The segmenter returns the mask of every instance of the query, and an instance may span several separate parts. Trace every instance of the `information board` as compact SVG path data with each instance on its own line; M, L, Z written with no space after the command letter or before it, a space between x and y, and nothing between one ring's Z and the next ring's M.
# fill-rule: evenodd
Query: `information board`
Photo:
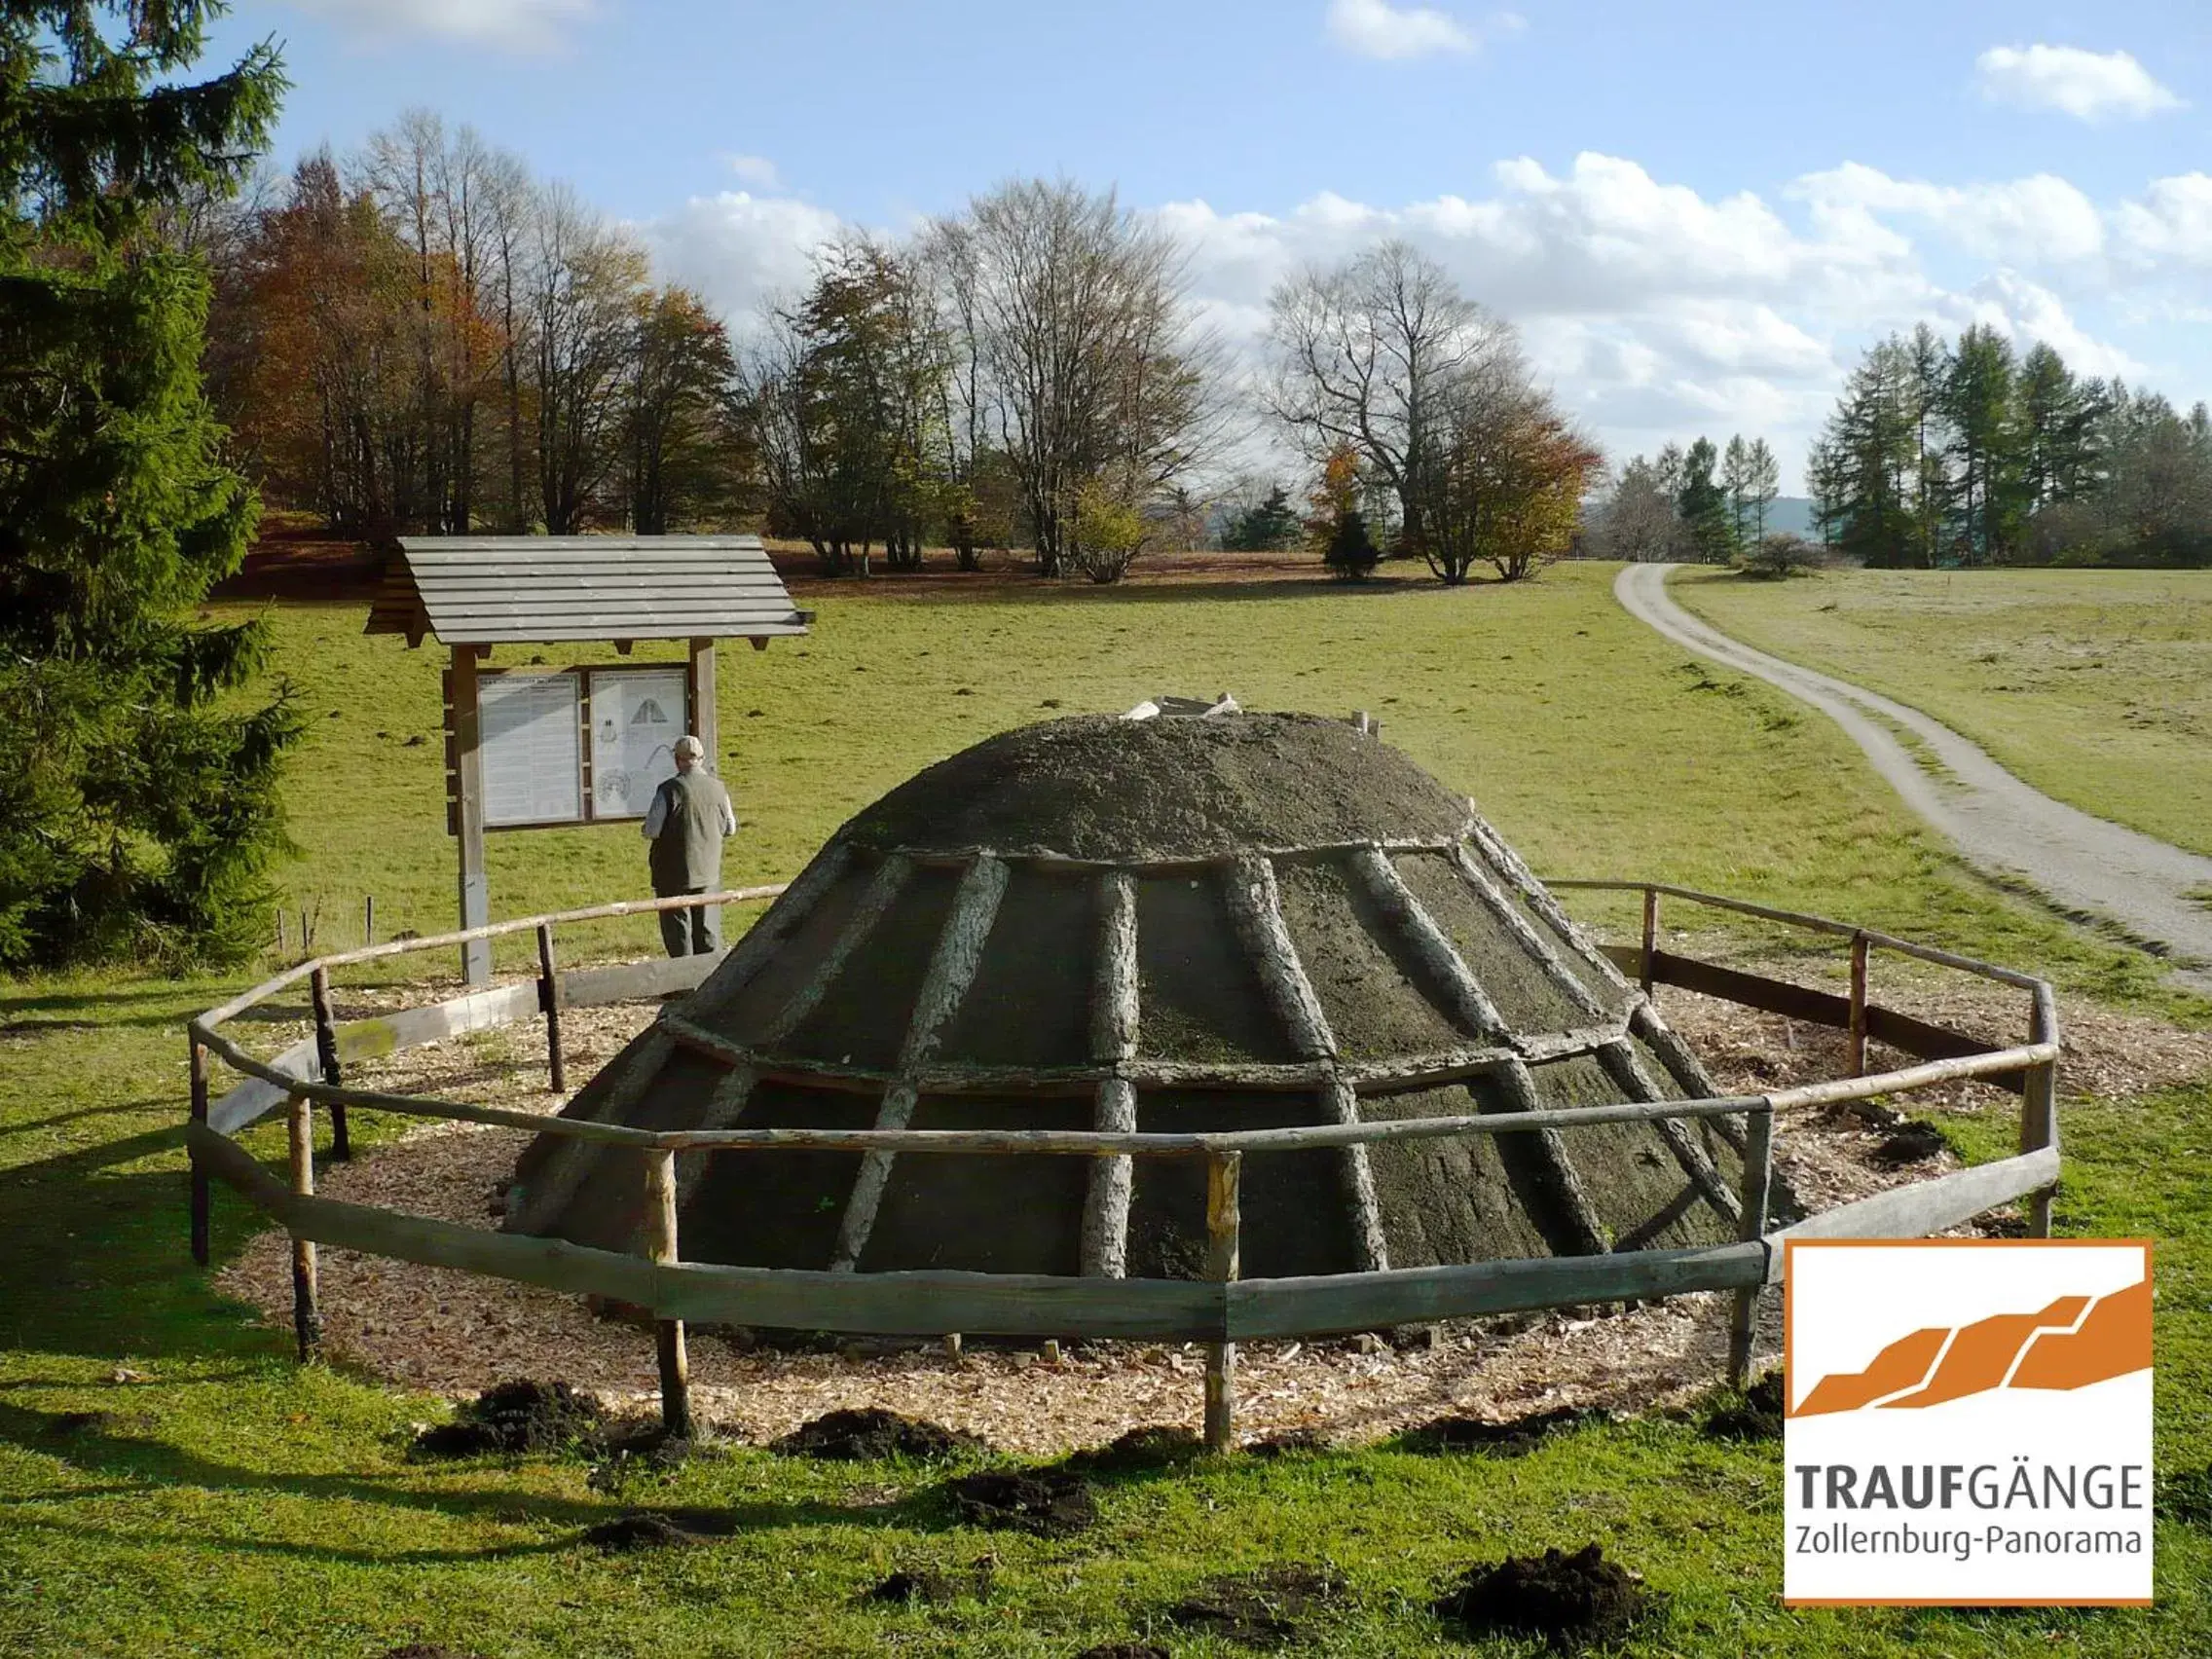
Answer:
M644 818L660 783L676 774L672 745L687 730L686 671L678 667L598 670L589 674L592 731L592 815L595 819Z
M478 682L485 826L491 828L521 825L582 822L584 815L577 677L571 674L508 672L483 676Z

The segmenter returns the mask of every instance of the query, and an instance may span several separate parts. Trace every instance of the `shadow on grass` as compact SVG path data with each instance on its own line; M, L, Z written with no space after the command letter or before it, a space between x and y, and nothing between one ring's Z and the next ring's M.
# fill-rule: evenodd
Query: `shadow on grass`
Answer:
M849 1504L821 1499L746 1499L726 1504L658 1505L612 1498L570 1498L496 1486L457 1490L412 1485L455 1473L541 1462L547 1459L503 1459L472 1464L421 1464L394 1475L273 1473L220 1461L161 1441L116 1432L121 1423L102 1414L47 1412L0 1403L0 1440L110 1483L0 1499L0 1512L11 1512L9 1525L37 1524L100 1535L104 1530L24 1513L43 1504L143 1494L149 1487L191 1489L227 1495L282 1495L315 1502L336 1499L467 1521L585 1528L642 1509L665 1516L685 1530L706 1536L725 1536L793 1528L857 1525L922 1532L949 1531L963 1526L942 1487L934 1485L887 1500ZM353 1550L197 1534L192 1540L230 1548L373 1564L494 1558L501 1555L546 1553L573 1547L574 1539L468 1552ZM125 1530L135 1540L147 1536L135 1524Z

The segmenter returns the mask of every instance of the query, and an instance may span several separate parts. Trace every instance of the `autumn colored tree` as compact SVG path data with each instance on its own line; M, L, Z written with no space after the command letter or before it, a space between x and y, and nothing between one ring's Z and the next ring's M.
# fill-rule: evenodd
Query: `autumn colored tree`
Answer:
M1503 582L1524 579L1568 548L1576 527L1585 484L1604 460L1601 453L1571 427L1540 391L1526 387L1513 397L1456 409L1434 469L1439 482L1429 501L1432 554L1447 581L1462 580L1477 562L1489 562Z
M666 535L676 524L693 522L728 503L732 453L740 441L727 400L736 369L726 330L696 293L679 286L658 290L643 301L629 384L624 441L627 457L627 498L632 527L639 535Z

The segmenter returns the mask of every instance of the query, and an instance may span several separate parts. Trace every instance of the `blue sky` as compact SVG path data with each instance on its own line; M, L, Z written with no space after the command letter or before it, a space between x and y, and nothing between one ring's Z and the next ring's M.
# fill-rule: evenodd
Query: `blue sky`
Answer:
M804 278L809 248L843 224L895 232L1014 173L1068 173L1160 216L1191 244L1194 300L1234 344L1253 337L1272 282L1304 260L1336 260L1384 234L1411 236L1511 321L1563 399L1616 456L1703 432L1767 432L1791 469L1865 341L1925 316L1946 330L1985 320L2191 402L2212 389L2212 10L2200 0L1848 5L1515 0L1519 12L1371 0L1131 0L1084 7L1042 0L811 0L788 6L678 0L286 0L237 6L217 49L276 36L295 83L278 135L279 162L326 141L343 153L417 103L467 124L636 229L667 276L696 284L743 328L765 294Z

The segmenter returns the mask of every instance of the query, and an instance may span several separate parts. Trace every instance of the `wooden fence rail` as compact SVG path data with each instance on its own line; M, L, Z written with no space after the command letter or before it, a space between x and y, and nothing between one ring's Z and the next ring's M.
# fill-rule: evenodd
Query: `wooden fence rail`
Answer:
M1661 883L1557 881L1555 887L1642 894L1641 946L1605 952L1644 985L1675 983L1847 1031L1852 1076L1759 1094L1233 1131L745 1128L660 1131L349 1087L349 1063L535 1015L545 1017L550 1081L562 1089L561 1011L689 989L715 968L719 956L560 970L553 932L557 924L777 897L783 887L597 906L348 951L298 965L190 1021L192 1250L207 1261L209 1178L220 1178L291 1233L298 1349L311 1359L320 1342L316 1246L337 1246L627 1303L654 1314L664 1420L671 1433L690 1433L685 1321L870 1334L1197 1341L1206 1344L1204 1440L1217 1451L1234 1444L1235 1346L1239 1341L1322 1335L1549 1307L1645 1300L1696 1291L1731 1292L1727 1373L1739 1384L1749 1376L1760 1289L1781 1279L1787 1240L1819 1237L1913 1237L1944 1230L2011 1199L2028 1199L2030 1235L2047 1235L2059 1161L2055 1077L2062 1043L2053 995L2045 981L1877 932ZM1737 1243L1256 1281L1239 1277L1241 1167L1244 1155L1700 1119L1717 1120L1744 1152ZM1207 1168L1207 1276L1194 1280L920 1272L873 1273L756 1269L682 1261L679 1232L680 1158L734 1148L901 1154L1060 1155L1093 1159L1108 1169L1132 1157L1203 1159ZM334 1157L346 1156L348 1107L482 1124L635 1149L646 1155L648 1201L642 1256L344 1203L315 1194L312 1112L318 1101L330 1109ZM1825 1211L1775 1233L1767 1230L1776 1111L1900 1093L1969 1079L2021 1092L2020 1154ZM331 968L528 931L535 935L538 977L369 1019L335 1018ZM1663 896L1848 939L1851 993L1847 998L1669 953L1659 946ZM2031 991L2027 1042L1997 1050L1869 1001L1868 955L1877 947ZM228 1019L304 978L312 984L313 1034L265 1061L220 1032ZM1402 1077L1343 1074L1337 1088L1385 1089L1524 1066L1532 1057L1511 1050L1467 1050L1421 1060ZM230 1137L282 1106L287 1111L288 1180L278 1180ZM1159 1066L1108 1043L1102 1063L1062 1080L1084 1089L1156 1084ZM670 1038L772 1075L772 1063L664 1014ZM1867 1075L1868 1039L1899 1048L1921 1062ZM1282 1066L1256 1087L1317 1087L1307 1066ZM209 1098L210 1056L245 1079L220 1099ZM857 1088L895 1087L872 1074L846 1080ZM931 1087L923 1067L899 1087Z

